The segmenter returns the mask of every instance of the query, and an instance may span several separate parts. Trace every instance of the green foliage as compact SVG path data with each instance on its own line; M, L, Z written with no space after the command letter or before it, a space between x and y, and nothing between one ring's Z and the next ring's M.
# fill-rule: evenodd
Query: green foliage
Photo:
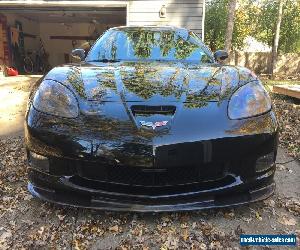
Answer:
M206 3L205 26L205 40L212 50L214 51L218 49L224 48L226 27L227 27L228 11L228 0L208 0ZM232 46L235 48L241 48L243 45L244 39L248 36L253 32L255 28L255 24L254 20L253 15L256 11L255 5L253 5L251 0L240 0L238 3L239 7L236 11L234 28L233 35Z
M289 52L300 52L300 1L298 0L287 0L283 10L284 15L283 18L281 28L280 38L279 43L279 50L286 53Z
M224 47L225 39L226 24L227 16L227 10L228 0L210 0L206 2L205 25L205 40L207 44L208 44L212 51L214 51L217 49L222 48Z
M281 33L281 42L279 39L279 50L283 51L284 52L300 52L300 1L293 1L289 0L285 6L283 19Z
M245 0L241 1L241 0L237 2L239 6L236 11L235 18L235 22L233 34L232 46L235 48L240 49L243 47L245 38L252 35L256 32L256 24L258 20L258 18L256 15L258 7L252 3L254 2L250 0Z
M278 8L278 4L276 0L272 0L268 1L262 0L260 5L258 6L256 16L259 19L256 24L258 33L252 35L260 41L272 46L274 34L274 28L276 23Z
M291 52L300 52L300 0L285 0L283 11L283 15L280 32L279 47L279 51L286 53ZM266 43L272 47L273 40L274 28L276 21L278 9L278 1L272 0L263 0L259 9L257 13L257 32L252 35L259 40Z
M244 39L248 36L252 36L258 40L272 46L274 35L274 29L276 22L278 10L278 0L239 0L235 20L232 44L233 48L242 48ZM227 12L228 0L207 0L205 23L205 40L212 50L215 50L224 47L225 34L227 22ZM285 0L283 12L283 16L281 26L279 44L279 51L284 53L293 52L300 52L300 0Z

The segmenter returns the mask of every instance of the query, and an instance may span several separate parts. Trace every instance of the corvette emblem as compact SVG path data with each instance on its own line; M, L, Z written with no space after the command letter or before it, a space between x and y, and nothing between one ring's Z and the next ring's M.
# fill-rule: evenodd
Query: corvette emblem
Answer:
M168 121L161 121L153 123L153 122L140 121L141 125L144 126L148 127L152 127L153 131L156 127L161 127L167 125Z

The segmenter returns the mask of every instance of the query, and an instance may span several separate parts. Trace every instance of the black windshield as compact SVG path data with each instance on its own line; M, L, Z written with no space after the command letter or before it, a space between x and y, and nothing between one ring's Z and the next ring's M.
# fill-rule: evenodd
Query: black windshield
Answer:
M206 63L213 62L213 58L210 51L205 46L199 38L193 33L185 29L177 29L141 28L125 28L121 29L113 29L106 32L95 44L87 56L86 61L101 61L103 62L149 60L158 61L178 61L198 63Z

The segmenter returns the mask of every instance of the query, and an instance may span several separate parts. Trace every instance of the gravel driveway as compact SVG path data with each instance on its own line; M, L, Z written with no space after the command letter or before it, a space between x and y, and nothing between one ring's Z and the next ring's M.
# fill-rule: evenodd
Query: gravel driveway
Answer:
M23 117L30 86L38 78L34 77L19 77L15 78L0 79L0 222L0 249L142 249L198 249L239 248L239 237L240 233L255 234L285 234L296 233L298 247L300 234L300 163L294 158L290 157L284 149L280 147L277 162L278 170L275 177L277 188L275 195L265 201L229 209L213 209L196 212L148 214L132 213L103 212L92 210L71 208L54 205L40 201L32 197L27 191L25 150L23 144ZM284 127L282 133L286 133Z

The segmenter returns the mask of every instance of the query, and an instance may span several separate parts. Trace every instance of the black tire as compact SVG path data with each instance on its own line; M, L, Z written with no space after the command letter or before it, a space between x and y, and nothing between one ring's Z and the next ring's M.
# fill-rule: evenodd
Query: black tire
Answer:
M24 68L25 73L33 73L34 66L32 61L30 57L25 57L23 62L24 64L23 68Z

